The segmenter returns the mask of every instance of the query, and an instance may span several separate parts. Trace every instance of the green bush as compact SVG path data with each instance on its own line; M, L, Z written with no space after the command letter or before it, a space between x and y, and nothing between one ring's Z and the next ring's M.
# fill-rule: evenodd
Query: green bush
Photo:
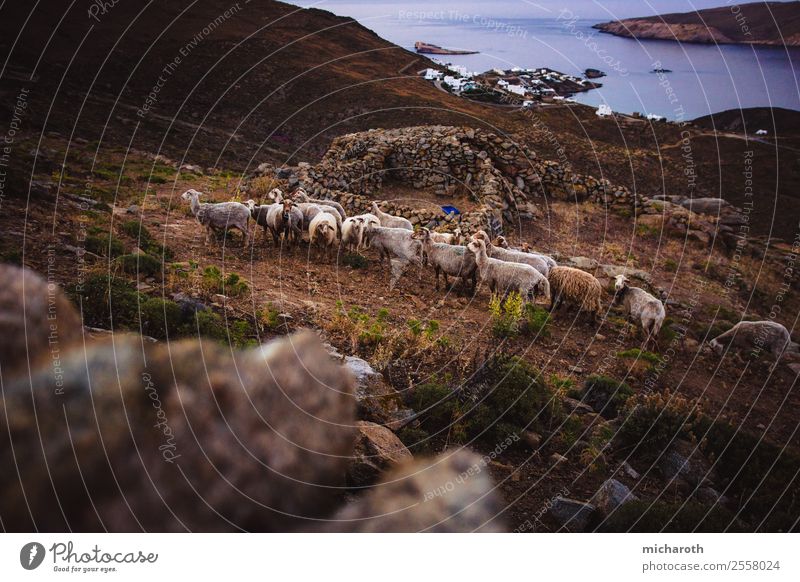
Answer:
M538 373L525 361L518 357L501 355L484 364L479 377L485 388L474 409L468 412L467 423L467 431L470 436L480 438L489 442L497 442L531 427L533 423L548 420L549 413L547 405L552 395Z
M110 277L105 274L93 274L88 276L81 288L71 287L70 293L75 301L82 304L84 321L87 326L110 329L113 321L114 328L137 328L139 305L142 297L131 282L123 279Z
M155 277L161 275L162 269L162 264L160 260L152 256L145 254L127 254L120 256L117 260L125 273L134 274L138 273L147 277Z
M342 265L348 266L354 269L362 269L367 268L369 263L366 257L359 254L347 253L342 256Z
M176 337L183 331L183 314L180 306L173 301L160 298L150 298L141 305L140 316L141 327L144 334L160 339L165 339L169 336Z
M695 403L679 395L673 395L667 390L662 393L638 394L628 399L622 412L624 419L618 434L623 443L637 449L638 453L648 457L653 457L661 453L673 440L682 438L692 440L696 438L696 425L703 415Z
M617 353L617 356L625 359L633 359L647 362L651 364L657 364L661 362L661 357L654 353L648 351L644 351L639 348L632 348Z
M125 253L125 249L123 243L115 237L110 236L88 235L85 240L85 250L99 256L107 256L111 258L119 257Z
M217 314L210 310L196 312L195 328L193 332L205 337L219 341L224 344L239 348L254 347L258 342L254 339L255 329L249 321L237 319L230 319L226 321Z
M700 532L709 533L726 531L731 532L740 532L744 530L735 519L734 514L719 505L709 506L691 502L685 504L642 501L631 501L618 508L600 528L605 532L618 532L654 533L662 531L666 533L679 533Z
M581 395L581 400L598 412L605 418L615 418L629 397L633 394L633 390L626 384L605 376L595 375L591 375L585 380L583 391Z
M161 257L166 260L172 260L175 254L168 248L159 243L152 235L146 227L137 220L124 221L120 226L120 230L125 234L135 240L140 249L147 253L157 257Z
M510 292L504 302L502 295L496 294L492 294L489 305L492 324L492 331L495 336L502 338L512 338L519 334L519 321L523 314L523 299L519 293L515 292Z
M523 311L523 315L526 326L527 333L536 336L541 336L545 337L550 336L548 326L550 319L550 312L547 310L532 303L525 303Z
M445 430L453 424L460 416L460 410L458 398L453 397L451 388L443 383L434 380L418 386L414 389L411 401L411 407L416 411L424 414L420 423L433 433Z
M398 431L397 436L410 451L415 454L429 454L435 452L430 439L428 432L420 428L413 428L407 426Z

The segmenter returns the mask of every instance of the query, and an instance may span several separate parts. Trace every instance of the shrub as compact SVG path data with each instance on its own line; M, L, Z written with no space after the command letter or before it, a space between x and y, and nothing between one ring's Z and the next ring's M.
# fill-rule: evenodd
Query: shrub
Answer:
M420 428L413 428L407 426L398 431L397 436L410 451L415 454L431 454L434 450L428 432Z
M107 256L111 258L115 258L122 255L125 251L123 243L114 236L108 236L88 235L85 241L85 249L93 254L103 256Z
M279 311L275 309L272 303L268 302L262 310L257 314L258 320L266 329L273 330L277 329L280 324Z
M710 532L740 532L744 530L737 522L734 514L719 505L709 506L691 502L685 504L642 501L631 501L618 508L601 527L602 532L625 532L654 533L662 531L666 533Z
M150 298L141 305L140 318L143 334L151 336L160 339L165 339L169 336L177 336L182 332L183 314L180 306L173 301L160 298Z
M581 398L586 403L601 414L605 418L613 418L617 416L620 410L628 398L633 394L633 390L626 384L605 376L597 375L591 375L586 379Z
M236 273L230 273L224 278L219 268L215 266L209 266L204 269L202 273L202 287L208 292L212 294L222 294L232 297L237 297L246 293L249 289L248 284Z
M489 307L492 323L492 331L495 336L502 338L508 338L515 337L519 332L519 321L523 313L523 299L519 293L515 292L510 292L504 302L501 294L493 294L490 300Z
M240 348L250 347L258 344L252 336L256 333L251 323L245 320L235 319L230 319L226 322L217 314L210 310L196 312L196 326L195 330L202 336L217 340L227 345Z
M131 283L123 279L111 277L105 274L96 273L88 276L81 288L72 287L70 293L77 303L82 303L84 324L93 327L110 328L113 320L114 327L131 328L136 325L141 295Z
M648 351L644 351L639 348L632 348L617 353L617 356L625 359L634 359L647 362L654 365L661 362L661 357L654 353Z
M347 253L342 256L342 265L348 266L354 269L362 269L367 268L369 263L366 257L359 254Z
M548 325L550 321L550 312L542 307L537 306L532 303L525 303L523 312L527 333L538 336L540 335L545 337L549 336L549 332Z
M145 254L128 254L120 256L117 260L125 273L134 274L138 273L145 276L155 277L161 274L162 268L162 264L160 260L152 256Z
M411 401L411 407L416 411L424 414L421 423L432 433L445 430L456 422L461 415L458 399L453 396L451 388L445 384L434 380L415 387Z
M528 363L517 357L500 355L485 363L478 375L485 388L473 410L468 413L467 428L469 435L493 442L497 442L528 429L533 422L546 420L549 414L545 407L552 396L538 373L532 369Z
M679 395L672 395L668 389L662 393L638 394L628 399L623 410L624 421L618 433L622 441L631 446L635 446L646 456L653 456L662 452L666 446L676 438L685 438L691 440L695 439L695 425L703 415L694 402Z
M148 229L137 220L131 220L123 222L120 226L120 229L123 233L132 238L137 242L137 246L147 253L155 256L159 256L171 261L175 254L168 248L159 243L151 234Z

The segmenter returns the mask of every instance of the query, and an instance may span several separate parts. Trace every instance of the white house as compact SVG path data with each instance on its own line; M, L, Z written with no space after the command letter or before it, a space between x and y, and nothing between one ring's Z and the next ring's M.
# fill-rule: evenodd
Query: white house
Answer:
M427 80L434 80L439 79L444 75L439 71L435 69L429 68L425 70L424 77Z
M524 96L526 95L526 88L520 85L508 85L505 89L509 92L517 95Z
M606 104L602 104L597 107L596 115L599 117L605 117L613 115L613 112L610 107Z
M760 129L755 132L755 135L762 136L766 135L768 134L767 130L761 129Z
M666 117L659 115L650 113L646 115L646 119L652 121L665 121Z
M536 101L530 100L524 100L522 104L522 107L527 108L534 106L535 102Z

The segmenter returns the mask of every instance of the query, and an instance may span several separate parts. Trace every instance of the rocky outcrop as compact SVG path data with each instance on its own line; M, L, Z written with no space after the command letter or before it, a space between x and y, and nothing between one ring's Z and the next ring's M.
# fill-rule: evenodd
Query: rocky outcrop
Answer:
M384 471L394 468L407 460L412 459L412 455L395 434L387 428L368 421L358 421L356 425L357 433L356 443L353 455L353 459L348 470L348 483L355 486L362 486L374 483Z
M401 396L386 381L381 373L375 371L368 362L355 356L346 356L343 363L353 375L356 381L355 395L357 404L357 414L359 419L387 425L391 427L396 427L413 414L411 410L402 406Z

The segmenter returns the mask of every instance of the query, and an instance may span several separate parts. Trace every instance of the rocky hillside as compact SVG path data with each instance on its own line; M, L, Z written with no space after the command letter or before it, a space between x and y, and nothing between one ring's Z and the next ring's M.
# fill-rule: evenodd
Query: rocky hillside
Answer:
M625 19L598 24L593 27L604 32L630 38L668 40L692 43L747 44L783 46L800 46L800 2L757 2L727 6L684 13L672 13L657 16Z

